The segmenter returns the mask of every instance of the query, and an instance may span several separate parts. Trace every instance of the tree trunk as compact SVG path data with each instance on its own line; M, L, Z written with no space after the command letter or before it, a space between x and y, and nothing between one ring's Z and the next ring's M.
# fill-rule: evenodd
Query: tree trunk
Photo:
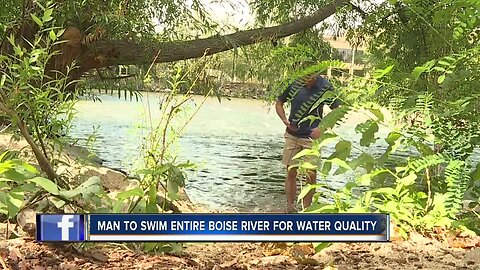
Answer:
M151 63L157 55L156 63L170 62L201 57L204 55L209 55L229 50L233 48L252 44L267 40L287 37L312 27L324 20L336 12L336 9L349 2L348 0L334 0L333 2L309 16L284 24L277 26L252 29L221 36L214 36L207 38L186 41L168 42L146 42L142 43L126 40L99 40L83 47L77 59L80 64L80 73L86 72L92 69L97 68L118 65L124 65L147 64Z

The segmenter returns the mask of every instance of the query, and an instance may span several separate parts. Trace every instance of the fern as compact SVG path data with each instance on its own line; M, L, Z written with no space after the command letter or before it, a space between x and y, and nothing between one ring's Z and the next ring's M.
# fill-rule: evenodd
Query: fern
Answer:
M434 95L430 93L425 95L423 94L418 96L418 97L416 101L416 106L415 110L422 113L425 116L429 116L432 109L434 105L433 96Z
M411 170L415 171L417 173L422 171L428 168L439 165L445 163L446 163L450 160L442 154L432 154L434 155L430 155L424 156L409 162L407 167Z
M328 61L323 61L315 65L313 65L295 72L286 79L277 84L274 88L276 92L280 92L287 88L289 85L294 84L293 86L295 91L291 91L294 92L298 91L299 87L303 85L307 82L309 75L319 75L323 72L330 68L337 68L341 69L346 67L346 64L338 60L330 60Z
M453 160L449 162L445 170L445 180L447 187L447 191L445 201L445 205L448 210L450 210L450 214L454 214L461 210L463 203L463 198L465 193L467 189L468 176L465 171L466 165L464 161L458 160Z
M325 116L322 120L319 125L319 128L321 132L325 132L327 129L331 129L332 128L343 120L347 114L347 113L351 111L352 107L348 105L342 105L342 106L334 110L333 110Z

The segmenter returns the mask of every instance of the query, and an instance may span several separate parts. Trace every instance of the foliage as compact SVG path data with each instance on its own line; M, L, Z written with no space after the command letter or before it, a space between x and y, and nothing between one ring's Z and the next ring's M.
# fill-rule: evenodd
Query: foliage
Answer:
M55 173L51 163L57 162L56 158L58 147L58 143L68 129L74 113L73 108L75 101L75 93L65 91L72 82L68 82L67 78L71 68L67 68L67 74L52 70L48 72L52 57L59 52L53 49L61 43L58 39L64 31L54 26L56 22L53 18L53 6L47 6L39 16L32 13L32 17L40 28L31 42L19 40L12 34L5 38L4 42L9 42L13 52L0 55L0 70L1 74L0 87L0 113L13 124L30 145L37 159L42 170L52 180L58 181L59 186L68 187Z
M41 171L20 159L16 153L7 151L2 154L0 159L1 183L1 200L0 209L2 216L9 220L15 218L19 211L26 208L35 208L37 212L62 211L67 206L75 211L91 211L96 208L101 199L105 194L102 190L99 177L93 177L78 185L74 184L66 175L57 175L58 166L65 164L61 158L62 146L65 142L63 137L67 132L74 114L75 92L64 91L72 83L67 81L68 73L64 74L52 70L48 72L52 57L59 52L53 49L61 43L58 39L64 33L62 29L55 27L54 10L53 6L41 6L42 10L41 14L32 12L31 16L39 28L33 40L29 42L19 40L12 34L6 37L3 41L9 43L13 50L11 54L7 53L0 55L0 112L11 125L12 131L19 134L26 140L34 154Z
M173 30L180 26L189 25L197 31L203 31L217 26L210 20L202 2L195 0L188 3L169 0L155 1L147 0L125 1L120 0L108 1L91 0L73 1L49 1L45 0L37 1L9 0L4 3L0 15L0 22L10 22L2 25L0 36L21 25L28 21L28 15L39 10L38 5L47 6L55 5L57 13L56 17L58 24L65 27L73 25L86 35L85 42L87 43L98 39L107 37L112 39L125 38L140 40L154 39L158 33L155 28L160 26L163 30L162 39L179 38L177 35L183 35L192 33L179 33ZM180 38L188 38L188 36L181 36Z
M6 151L0 155L0 213L8 219L15 218L18 213L23 209L32 207L36 207L37 211L42 212L50 210L58 210L63 208L67 204L75 208L81 206L87 209L90 204L84 202L97 198L98 194L101 194L101 186L99 177L92 177L77 187L72 189L63 189L49 179L42 177L39 171L33 166L18 159L15 152Z
M142 146L141 161L134 173L139 180L124 191L119 193L114 198L106 200L107 206L103 207L102 211L113 212L142 213L158 213L179 212L174 203L181 198L181 190L184 186L186 180L185 169L193 167L191 163L177 161L174 149L176 142L189 122L211 93L212 89L206 94L202 102L191 112L189 106L193 96L193 89L196 85L194 80L184 91L186 77L199 68L209 66L204 63L187 70L183 70L183 65L179 64L175 66L175 73L167 79L170 86L171 91L164 96L158 113L154 108L148 108L144 126L148 131ZM140 246L146 251L178 251L183 247L177 243L145 243ZM145 83L149 84L150 76L145 76ZM161 116L157 121L152 115ZM183 88L184 93L180 94ZM150 69L146 74L150 74Z
M183 96L178 96L185 82L185 77L205 67L205 63L198 61L196 66L189 70L184 70L178 66L173 76L166 79L172 90L165 98L161 106L161 119L157 124L152 121L154 111L149 111L147 126L150 132L145 139L142 168L136 172L139 180L137 185L115 195L104 191L101 186L101 178L93 177L75 187L69 175L57 175L58 165L65 165L61 158L64 132L68 132L68 127L73 117L73 109L79 89L65 90L75 82L67 80L69 73L63 74L50 68L52 56L58 53L55 49L63 43L58 40L64 31L59 28L54 27L62 18L57 19L53 4L45 7L41 6L44 15L31 15L39 28L32 43L20 43L13 34L8 37L12 50L11 54L2 54L0 58L1 83L0 94L0 110L14 125L30 145L40 166L42 174L35 168L6 152L0 158L0 212L8 219L13 219L23 208L35 208L38 212L63 211L70 209L76 212L111 213L120 212L155 213L171 211L178 211L173 202L180 199L180 189L184 186L185 180L184 168L191 167L191 163L178 163L171 149L185 127L186 123L179 127L174 126L191 98L196 81L192 81ZM150 243L142 246L147 251L177 250L182 247L174 243ZM145 73L140 68L135 76L144 76L143 85L152 87L151 66ZM156 79L162 76L157 74Z
M400 227L403 237L413 230L428 232L437 227L449 229L473 230L480 233L475 225L477 217L471 207L465 210L463 204L467 193L478 189L478 162L473 159L473 149L478 146L478 126L463 119L462 124L472 129L470 138L459 136L459 128L446 128L438 124L446 114L458 121L463 114L472 110L465 101L473 97L468 97L461 103L450 105L445 112L445 103L433 102L430 94L406 96L406 101L396 108L399 119L404 119L403 115L416 115L414 122L397 122L395 126L387 120L379 105L371 102L347 103L340 108L331 112L321 121L320 128L325 132L321 139L315 142L312 148L303 151L295 157L300 159L306 155L318 158L311 164L325 177L331 174L338 175L355 175L355 181L349 183L342 189L332 194L317 193L313 205L304 211L313 213L330 212L377 212L390 213L393 219ZM362 137L358 143L355 139L343 138L341 134L334 132L334 126L339 125L348 113L364 114L368 116L366 121L357 124L355 131ZM329 147L333 142L336 150L328 156L322 156L322 149ZM374 155L368 149L375 145L386 146L381 153ZM379 126L390 131L383 139L384 144L378 139ZM378 81L394 69L376 71ZM440 142L447 142L447 137L450 143L440 151L434 147ZM320 199L331 196L333 203ZM396 156L397 153L406 153L408 157ZM299 168L312 169L304 163ZM475 200L476 206L480 203L477 196ZM367 93L373 90L364 89Z
M361 38L363 33L368 43L371 62L377 67L370 78L356 78L345 87L340 87L345 105L327 115L320 124L325 134L311 149L303 151L297 158L307 155L318 157L317 161L307 167L317 169L324 177L332 174L355 178L343 188L331 194L317 193L315 202L306 212L389 212L404 237L412 230L430 232L439 227L451 230L478 231L479 183L479 161L475 149L479 149L478 85L479 52L477 31L478 25L478 1L385 1L376 12L370 13L360 28L351 31L351 38ZM351 138L344 138L333 130L350 113L367 115L366 121L357 124L355 130L360 137L358 141ZM332 145L336 147L330 156L322 156L323 149ZM396 117L388 122L383 105ZM367 150L372 147L384 147L380 153L373 154ZM390 132L379 137L379 128Z

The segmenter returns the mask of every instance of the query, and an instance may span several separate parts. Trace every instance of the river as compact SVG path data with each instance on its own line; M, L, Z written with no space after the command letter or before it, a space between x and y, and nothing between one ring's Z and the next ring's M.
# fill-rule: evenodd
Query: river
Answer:
M189 160L198 165L196 171L189 171L185 189L193 203L206 207L212 210L248 212L263 212L282 211L285 206L284 182L285 170L281 163L284 127L276 114L273 106L257 100L223 98L220 102L214 97L207 99L186 129L178 142L178 155L181 160ZM71 133L72 137L79 139L80 146L92 132L94 125L98 127L93 148L98 156L105 161L104 165L129 171L140 154L142 138L147 132L141 126L149 107L153 119L159 118L159 105L162 95L155 93L144 93L141 101L120 100L117 96L100 96L102 102L83 100L76 104L77 113ZM342 137L357 140L361 137L355 133L355 125L361 122L354 119L343 124L336 130ZM328 183L331 190L341 187L354 176L331 176L326 179L318 179ZM381 151L386 146L380 141L368 149L372 153ZM191 103L199 105L204 97L196 96ZM389 131L381 129L378 135L382 137ZM327 156L333 149L328 149L323 156Z

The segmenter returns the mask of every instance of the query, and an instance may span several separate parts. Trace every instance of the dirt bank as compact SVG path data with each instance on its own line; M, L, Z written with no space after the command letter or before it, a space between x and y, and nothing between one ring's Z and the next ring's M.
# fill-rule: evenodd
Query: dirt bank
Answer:
M284 243L231 243L187 244L182 252L175 254L152 255L130 250L121 245L96 245L85 251L79 251L71 246L55 246L36 243L29 239L19 239L0 242L0 257L4 262L4 269L145 269L279 269L347 269L369 269L384 270L393 269L397 270L404 269L480 269L480 241L475 239L477 248L461 249L430 239L416 235L407 241L394 241L390 243L357 243L349 244L339 243L333 245L315 255L311 245L307 244L288 245Z

